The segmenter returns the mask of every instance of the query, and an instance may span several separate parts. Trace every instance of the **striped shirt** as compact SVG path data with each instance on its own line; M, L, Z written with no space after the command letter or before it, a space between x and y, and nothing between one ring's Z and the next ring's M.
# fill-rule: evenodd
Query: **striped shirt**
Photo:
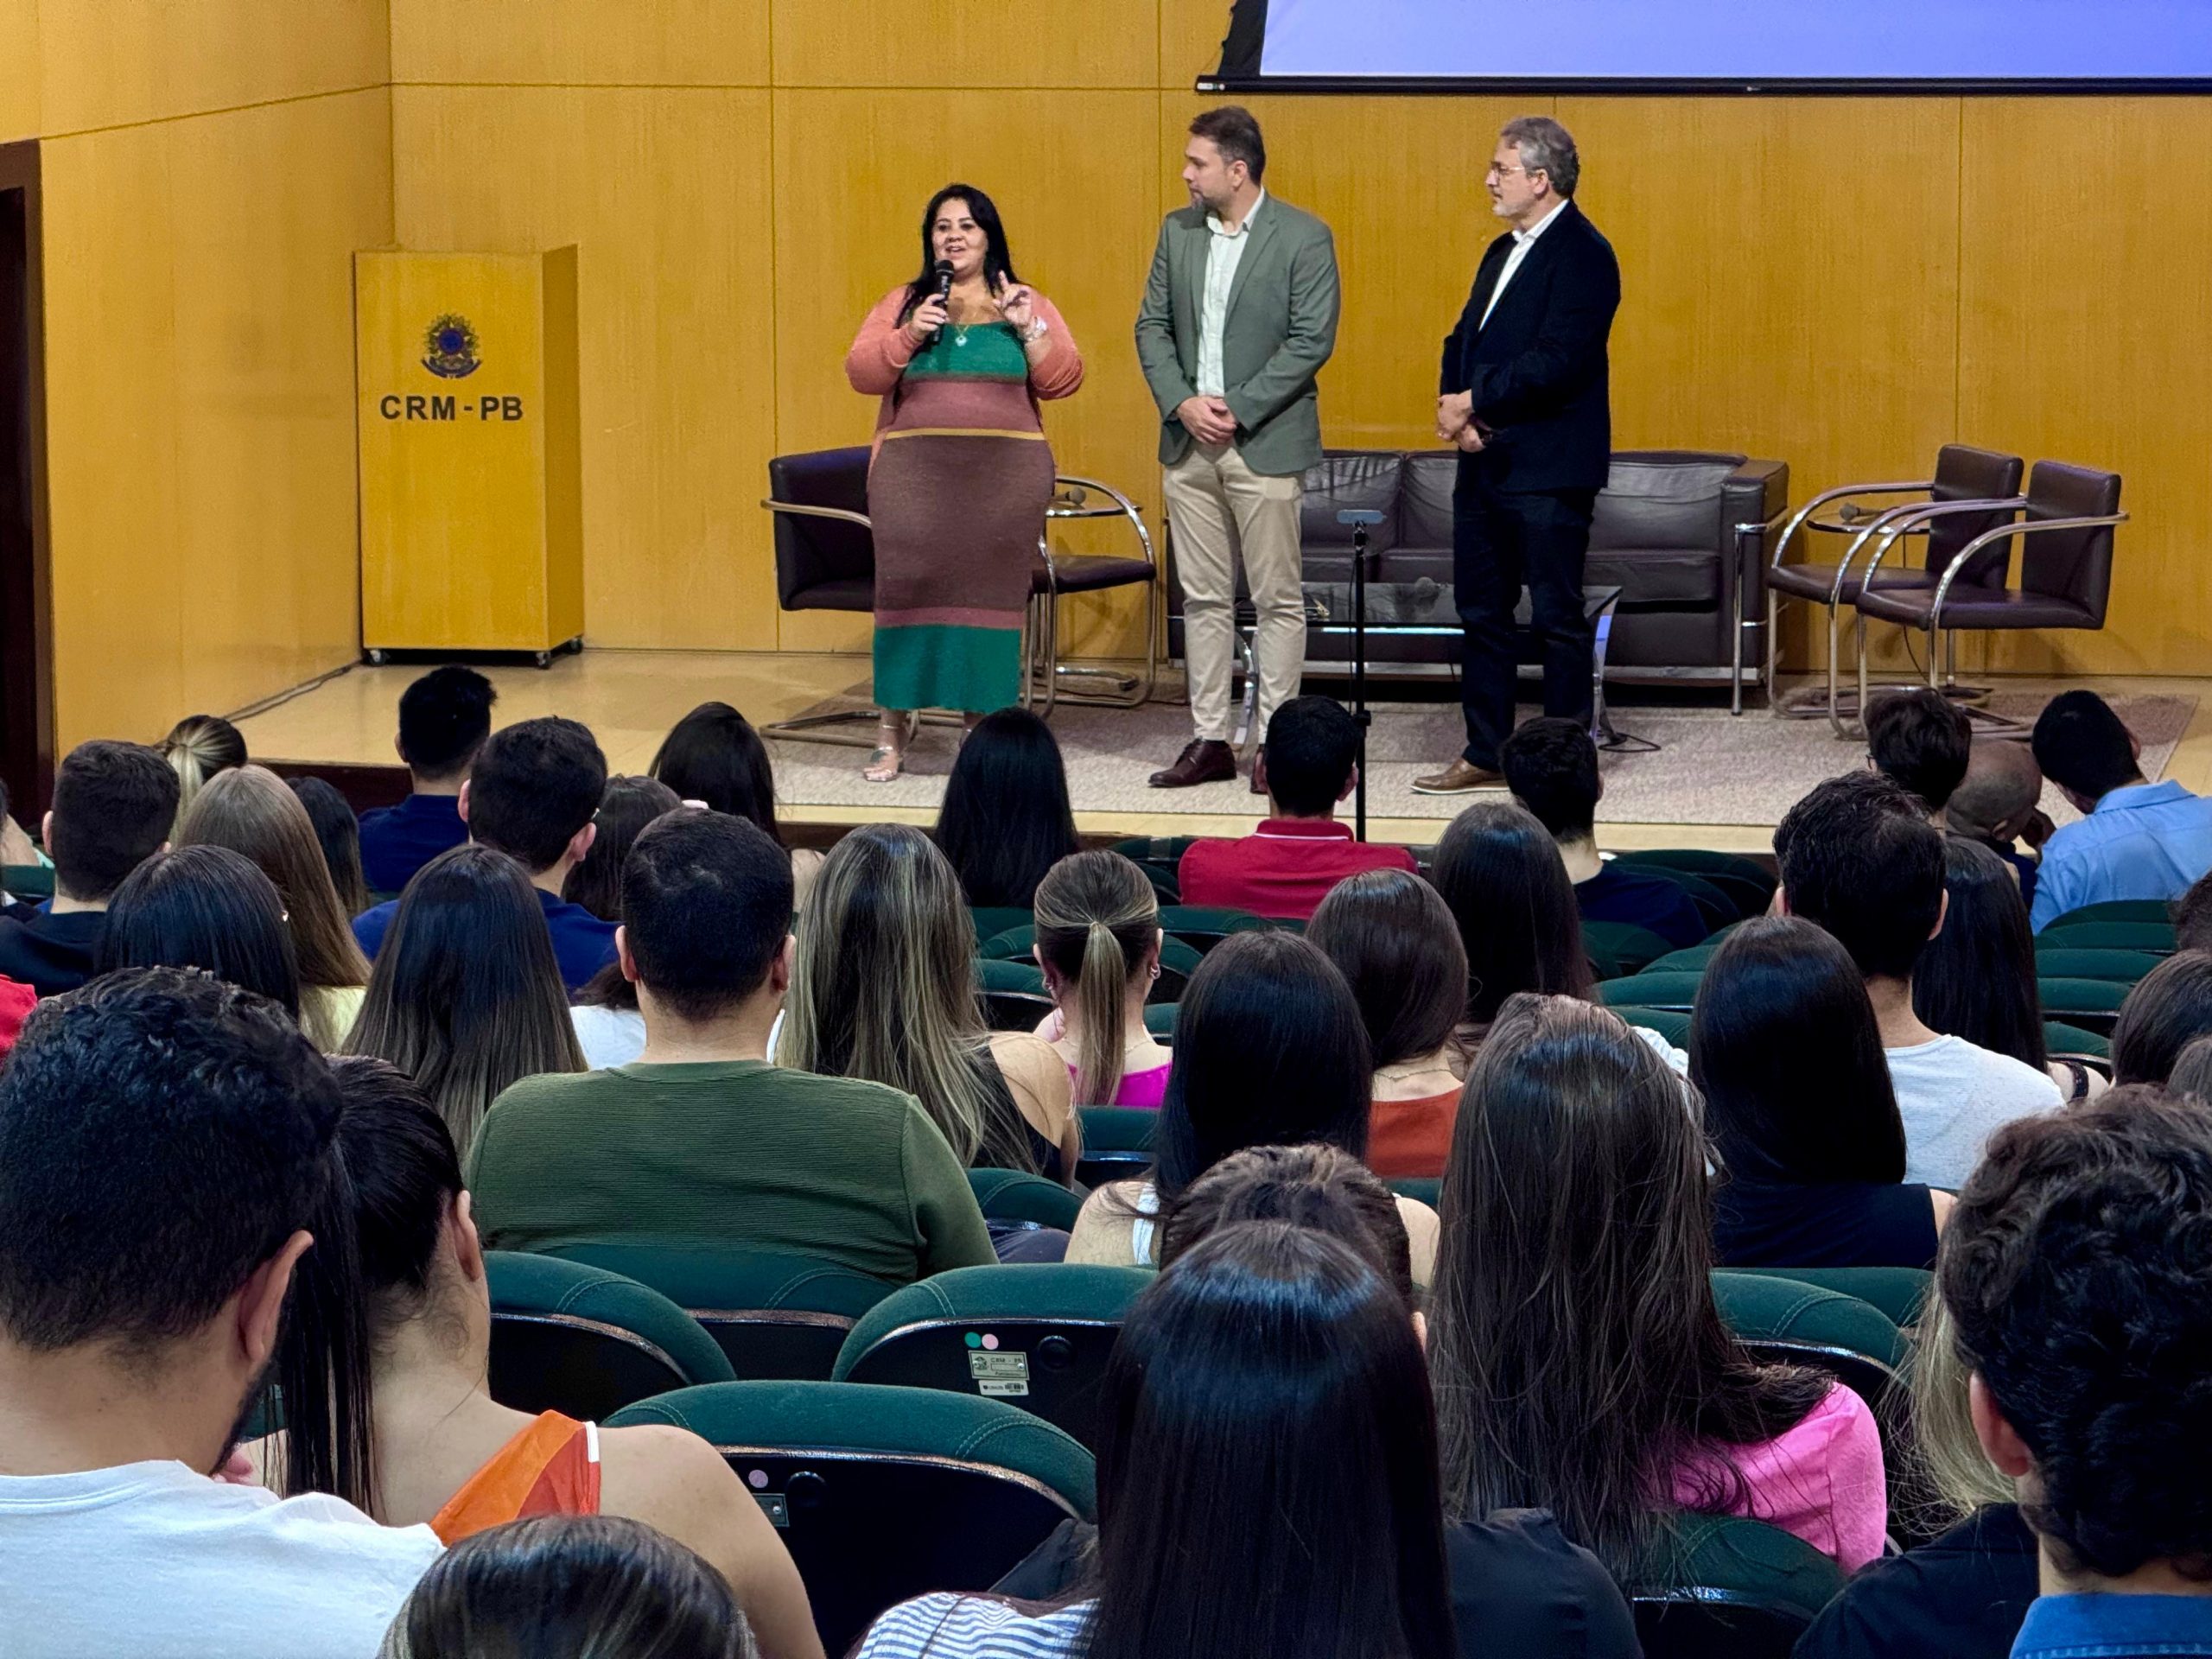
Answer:
M1084 1629L1096 1604L1089 1599L1042 1613L1027 1614L1001 1600L939 1592L900 1604L884 1613L863 1637L853 1659L1062 1659L1082 1651Z

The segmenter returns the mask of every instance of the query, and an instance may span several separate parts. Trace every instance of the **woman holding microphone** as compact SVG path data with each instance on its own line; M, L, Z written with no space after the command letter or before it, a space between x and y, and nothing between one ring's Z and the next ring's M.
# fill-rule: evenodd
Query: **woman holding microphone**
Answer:
M1083 361L1056 308L1015 277L996 208L980 190L951 183L933 195L923 218L921 272L883 297L869 312L846 359L847 376L856 391L880 397L868 491L875 556L874 687L880 720L878 742L863 775L886 783L899 776L920 709L957 708L973 720L1020 697L1020 639L1039 537L1056 474L1038 410L1042 401L1070 396L1083 382Z

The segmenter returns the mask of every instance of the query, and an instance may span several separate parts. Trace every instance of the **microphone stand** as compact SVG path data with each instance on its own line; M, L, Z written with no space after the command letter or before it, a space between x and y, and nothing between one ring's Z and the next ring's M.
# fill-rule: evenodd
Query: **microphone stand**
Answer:
M1338 521L1353 527L1351 594L1353 649L1351 683L1351 712L1357 731L1355 786L1355 839L1363 843L1367 840L1368 735L1373 719L1366 703L1365 602L1365 569L1369 555L1370 526L1381 522L1384 515L1379 511L1348 509L1338 512Z

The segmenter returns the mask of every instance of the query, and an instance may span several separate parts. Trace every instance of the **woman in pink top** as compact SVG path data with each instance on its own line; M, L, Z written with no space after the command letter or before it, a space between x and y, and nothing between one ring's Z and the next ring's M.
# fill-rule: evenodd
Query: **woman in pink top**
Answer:
M1498 1508L1545 1508L1626 1581L1662 1532L1669 1510L1751 1516L1789 1530L1853 1571L1881 1553L1887 1518L1882 1450L1871 1412L1859 1397L1815 1370L1760 1365L1723 1326L1709 1282L1713 1255L1708 1151L1694 1092L1615 1014L1576 998L1518 994L1503 1003L1471 1065L1441 1193L1442 1235L1429 1341L1448 1505L1474 1519Z
M1035 889L1035 956L1057 1008L1037 1029L1070 1066L1077 1105L1106 1105L1155 1109L1161 1104L1170 1069L1169 1052L1152 1038L1142 1020L1146 1001L1160 973L1160 931L1157 899L1149 880L1133 861L1114 852L1076 853L1055 864Z

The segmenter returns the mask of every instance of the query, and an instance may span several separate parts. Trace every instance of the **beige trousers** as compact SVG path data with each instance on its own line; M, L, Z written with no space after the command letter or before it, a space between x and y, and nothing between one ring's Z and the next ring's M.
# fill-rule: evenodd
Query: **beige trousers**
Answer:
M1240 554L1257 615L1253 649L1258 674L1256 728L1263 741L1268 721L1277 707L1298 694L1306 641L1300 522L1302 477L1261 475L1249 469L1234 445L1195 445L1182 460L1164 470L1164 494L1173 529L1177 574L1183 591L1186 672L1196 737L1226 741L1231 733L1230 689L1235 647L1235 560Z

